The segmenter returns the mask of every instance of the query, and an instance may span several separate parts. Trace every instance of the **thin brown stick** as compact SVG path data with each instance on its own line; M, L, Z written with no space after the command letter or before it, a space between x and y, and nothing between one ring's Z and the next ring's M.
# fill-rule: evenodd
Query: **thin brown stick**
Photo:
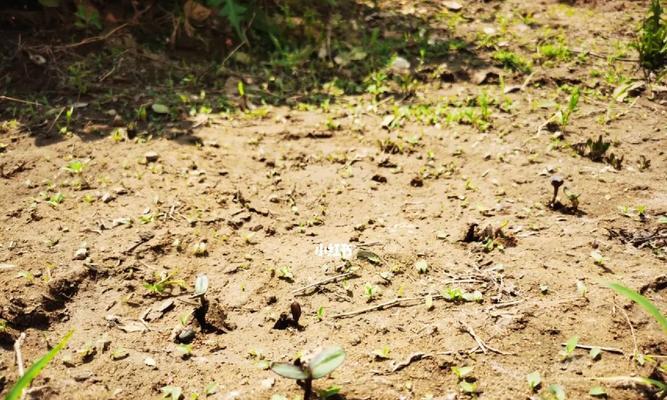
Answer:
M14 346L14 350L16 354L16 359L19 376L20 377L24 375L24 366L22 354L21 349L22 344L26 337L26 336L25 332L22 332L17 340L15 341Z
M350 276L357 275L356 271L353 271L341 274L325 279L291 291L292 295L309 289L318 287L338 280Z
M612 353L624 355L625 354L623 350L618 348L610 347L598 346L590 345L578 344L574 347L589 350L596 348L600 349L600 350ZM567 344L565 343L561 343L562 346L567 346Z
M458 321L464 331L468 333L475 341L484 354L486 354L487 353L486 348L483 341L477 336L474 330L474 329L464 322L460 320Z
M338 314L331 317L335 319L348 317L357 315L372 311L388 308L399 305L406 302L415 301L425 302L427 296L423 297L398 298L373 306L349 312ZM432 296L432 299L440 298L442 296Z
M124 28L130 24L128 23L124 23L115 28L103 35L100 35L87 38L79 42L66 45L59 46L54 49L61 50L75 48L84 45L97 42L106 40L118 31Z
M2 95L1 97L0 95L0 100L3 100L16 102L24 104L40 106L41 107L45 105L35 101L28 101L8 96L6 96Z
M631 335L633 342L633 352L632 356L634 359L638 353L638 348L636 336L633 325L632 324L627 313L622 307L617 307L620 309L624 316L627 322L630 329Z

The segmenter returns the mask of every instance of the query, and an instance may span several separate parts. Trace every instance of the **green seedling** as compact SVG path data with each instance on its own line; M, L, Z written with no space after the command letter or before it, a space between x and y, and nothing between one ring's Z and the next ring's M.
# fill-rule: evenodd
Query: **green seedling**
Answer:
M557 384L551 384L548 389L548 392L557 400L566 400L566 394L564 389L561 385Z
M519 55L510 51L504 50L499 50L492 54L493 59L501 64L505 68L523 73L529 73L531 70L531 66L529 62Z
M85 163L80 160L71 160L66 166L62 168L72 174L80 174L84 171Z
M318 398L322 400L326 400L332 398L334 398L340 393L341 387L334 385L322 390L318 390L317 392Z
M456 375L459 380L465 379L466 377L470 376L474 369L474 367L470 366L457 367L455 366L451 368L452 372Z
M378 294L379 290L380 289L376 286L375 286L370 283L366 283L364 286L364 294L367 298L367 302L370 302L375 299Z
M470 366L465 366L461 367L451 367L452 371L457 377L458 381L458 385L461 391L465 393L477 393L478 389L477 384L474 379L471 375L473 371L474 367Z
M324 317L325 313L324 307L319 307L316 312L316 315L319 321L322 321Z
M73 334L74 330L70 330L56 346L54 347L46 354L34 363L31 366L19 379L9 391L4 400L17 400L22 398L24 391L46 366L67 344Z
M596 387L592 387L589 391L589 395L590 395L594 397L605 397L607 396L607 392L606 391L603 387L599 386L594 386Z
M561 129L565 129L569 123L570 119L572 115L576 109L579 101L580 95L580 90L577 86L572 91L569 98L568 104L564 107L559 106L559 110L555 113L555 118Z
M178 279L173 279L177 274L177 272L171 272L169 273L163 273L159 275L156 274L156 283L151 283L147 282L143 285L150 293L155 294L164 294L167 289L171 289L176 287L180 287L186 289L185 281Z
M604 266L605 264L605 260L603 256L597 251L593 250L590 254L594 261L594 264L600 266Z
M597 347L592 347L589 352L589 356L591 359L592 360L596 360L600 358L601 356L601 348Z
M639 52L639 64L646 72L651 71L656 71L663 68L667 63L667 22L663 19L662 15L664 11L660 0L651 0L649 8L649 16L643 21L640 32L633 46Z
M294 277L294 276L289 266L284 266L277 270L277 275L279 279L282 279L288 281L293 281Z
M59 192L57 193L52 195L48 197L47 202L51 206L55 207L63 202L65 198L63 194Z
M426 260L420 259L415 264L415 268L419 274L424 274L428 272L428 264Z
M539 372L538 371L534 371L534 372L527 374L526 377L531 392L535 392L539 387L541 384L541 377Z
M381 349L377 349L372 352L373 355L376 360L386 360L391 358L391 349L390 347L385 345Z
M577 336L573 336L566 342L565 347L560 353L562 361L570 360L573 356L574 350L575 350L578 343L579 337Z
M563 191L566 196L570 202L572 210L577 211L579 206L579 198L581 194L579 192L579 194L568 191L566 187L564 187Z
M165 386L160 389L162 393L162 398L165 399L175 400L179 400L181 399L183 395L183 391L181 387L171 386Z
M312 395L312 381L327 376L342 364L345 358L345 353L342 347L338 346L334 346L325 349L313 356L309 361L303 362L298 359L295 363L271 362L270 369L275 373L285 378L297 380L297 383L301 382L304 392L303 400L310 400Z

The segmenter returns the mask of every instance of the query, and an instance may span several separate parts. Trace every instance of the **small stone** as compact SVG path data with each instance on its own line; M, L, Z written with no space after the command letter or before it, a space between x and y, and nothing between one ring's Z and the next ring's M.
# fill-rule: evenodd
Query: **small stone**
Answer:
M109 338L105 337L102 338L96 341L96 348L97 352L101 353L107 351L109 348L111 341Z
M107 192L105 192L102 196L101 200L102 200L103 203L108 203L115 199L115 198L111 193Z
M444 5L448 10L455 11L459 11L462 9L462 5L459 3L455 1L446 1L445 3L444 1Z
M153 369L157 369L157 365L156 361L152 358L150 357L146 357L144 360L145 365L146 365L152 368Z
M409 73L410 69L411 66L409 61L402 57L398 56L393 60L393 61L390 66L390 69L395 73Z
M177 337L177 341L181 343L189 343L193 341L195 337L195 332L192 328L188 327L186 327L179 333Z
M86 370L78 373L73 376L74 380L78 382L82 382L87 380L93 376L93 375L92 371L88 370Z
M156 162L159 158L159 154L153 151L148 151L150 152L145 153L145 159L147 163Z
M117 187L113 189L113 192L117 195L124 195L128 193L128 191L126 188L122 187Z
M261 381L261 387L265 389L269 389L274 386L275 380L274 378L273 378L268 378Z
M87 258L88 254L88 250L86 247L82 247L75 251L74 260L84 260Z

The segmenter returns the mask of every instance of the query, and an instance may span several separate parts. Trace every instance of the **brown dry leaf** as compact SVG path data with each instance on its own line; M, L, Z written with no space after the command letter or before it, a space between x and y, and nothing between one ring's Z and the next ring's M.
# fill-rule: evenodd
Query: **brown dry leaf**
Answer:
M210 17L212 10L206 7L198 2L192 0L188 0L184 5L184 13L187 19L191 20L197 23L201 23Z

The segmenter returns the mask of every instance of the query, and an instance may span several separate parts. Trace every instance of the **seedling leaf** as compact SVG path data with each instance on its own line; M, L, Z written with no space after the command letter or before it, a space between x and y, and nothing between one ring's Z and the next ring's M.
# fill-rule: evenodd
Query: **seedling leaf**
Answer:
M578 336L572 336L566 343L566 352L569 354L571 354L577 346L579 338Z
M338 346L334 346L324 350L315 356L309 363L310 374L313 379L317 379L326 376L342 364L345 358L345 353L342 347Z
M307 379L308 377L307 373L300 368L300 367L290 363L275 363L275 362L270 365L271 370L277 374L286 378L291 379L300 380Z
M36 378L42 370L66 345L75 331L70 330L57 345L41 358L31 365L31 366L21 377L10 391L5 400L15 400L21 398L24 389L28 387L34 378Z
M197 277L195 283L195 288L194 295L192 295L196 297L198 296L202 296L207 292L209 283L209 279L208 279L207 275L202 274Z
M619 294L624 296L637 303L659 323L665 333L667 333L667 319L658 308L645 297L638 293L618 283L612 283L608 285L610 288Z
M452 371L459 379L463 379L471 374L474 368L475 367L469 366L459 367L453 366L455 367L451 367Z
M596 387L592 387L589 392L589 395L596 397L606 397L607 394L604 388L600 386L594 386Z
M565 400L566 398L566 394L562 386L558 384L553 384L549 386L548 391L552 394L554 395L557 400Z
M537 389L541 383L541 377L539 371L535 371L528 374L527 374L526 378L530 388L533 391Z

